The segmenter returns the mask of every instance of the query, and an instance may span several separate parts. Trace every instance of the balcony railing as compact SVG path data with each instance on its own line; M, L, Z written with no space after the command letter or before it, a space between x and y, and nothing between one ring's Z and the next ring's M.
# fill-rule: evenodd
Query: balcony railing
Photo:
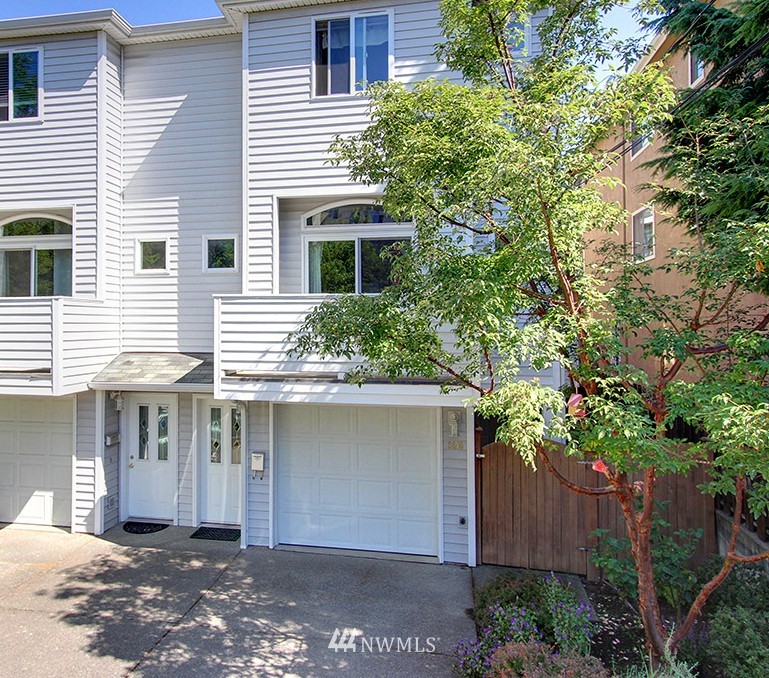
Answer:
M102 302L69 298L2 298L0 302L0 394L61 395L82 390L91 378L117 354L119 345L118 316L116 308Z

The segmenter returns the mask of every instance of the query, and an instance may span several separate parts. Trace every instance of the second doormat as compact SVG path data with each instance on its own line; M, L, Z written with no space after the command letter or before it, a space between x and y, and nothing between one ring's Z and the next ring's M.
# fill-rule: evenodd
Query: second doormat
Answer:
M241 533L239 529L204 527L200 527L189 537L193 539L199 539L223 541L227 541L234 542L239 540Z

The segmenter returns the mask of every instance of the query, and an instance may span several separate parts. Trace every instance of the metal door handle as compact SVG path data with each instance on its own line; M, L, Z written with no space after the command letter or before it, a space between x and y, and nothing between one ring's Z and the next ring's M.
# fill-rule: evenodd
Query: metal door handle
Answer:
M133 463L129 463L129 469L130 469L134 468L134 464Z

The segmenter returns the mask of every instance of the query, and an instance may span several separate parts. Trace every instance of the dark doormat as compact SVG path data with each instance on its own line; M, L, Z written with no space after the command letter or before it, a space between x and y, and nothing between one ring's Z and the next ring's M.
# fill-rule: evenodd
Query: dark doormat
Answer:
M135 534L152 534L163 530L167 528L167 524L152 523L133 521L129 521L123 524L123 530L128 533Z
M200 527L189 537L193 539L199 539L225 541L234 542L240 540L241 531L237 529L221 528L205 527Z

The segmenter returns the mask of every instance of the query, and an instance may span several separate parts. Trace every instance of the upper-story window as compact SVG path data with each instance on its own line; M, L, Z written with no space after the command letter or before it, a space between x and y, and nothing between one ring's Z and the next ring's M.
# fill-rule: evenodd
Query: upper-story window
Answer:
M314 96L346 94L365 89L365 85L389 79L392 57L392 42L390 34L391 17L388 13L345 16L347 17L315 20L314 45Z
M378 205L363 203L353 203L329 207L303 217L305 272L305 288L310 294L379 293L390 283L391 264L386 255L399 249L401 243L409 241L413 230L413 224L398 222Z
M705 71L705 65L702 60L690 52L689 55L689 82L691 86L697 83L704 77Z
M655 254L655 234L654 215L653 210L647 207L635 212L632 216L633 244L634 252L635 256L643 260L654 258Z
M0 122L40 118L40 51L36 49L17 49L19 50L0 51Z
M0 227L0 297L72 296L72 225L57 218L34 215L5 221Z
M630 155L631 159L639 154L651 144L651 131L643 125L637 125L634 121L631 125L631 148Z

